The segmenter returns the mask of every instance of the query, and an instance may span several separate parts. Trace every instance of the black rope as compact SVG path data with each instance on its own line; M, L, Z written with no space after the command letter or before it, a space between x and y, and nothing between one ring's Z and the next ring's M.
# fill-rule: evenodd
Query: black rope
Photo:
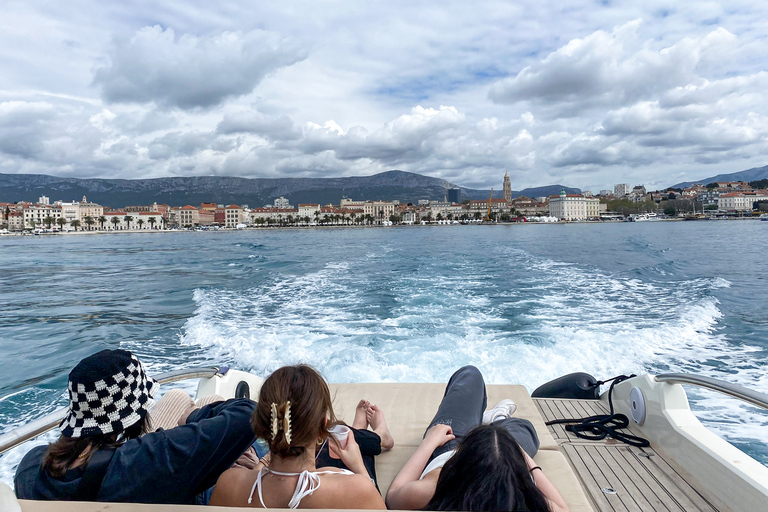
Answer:
M650 447L649 441L641 437L617 431L629 427L629 420L625 414L615 414L612 399L612 393L615 385L637 375L633 374L629 376L622 375L603 381L598 381L591 387L594 388L612 381L608 394L608 399L610 410L609 415L597 415L579 419L558 419L546 422L546 426L557 424L566 424L565 429L580 438L590 440L600 440L609 437L635 447Z

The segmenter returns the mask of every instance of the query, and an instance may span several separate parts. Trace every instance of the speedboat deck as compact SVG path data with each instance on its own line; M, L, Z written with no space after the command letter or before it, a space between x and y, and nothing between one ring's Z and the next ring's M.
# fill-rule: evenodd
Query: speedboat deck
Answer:
M693 383L721 391L726 383L706 378L670 374L656 377L646 375L629 379L615 386L613 396L615 411L629 416L637 413L638 401L642 402L644 413L624 432L649 439L649 448L637 448L609 439L594 441L578 438L559 425L547 426L544 422L555 419L576 419L609 412L606 393L600 400L579 400L552 398L531 398L525 387L518 385L487 385L488 406L509 397L518 405L514 416L529 419L538 433L540 448L534 459L562 495L572 512L664 511L751 512L764 509L768 499L768 469L702 426L691 413L681 382ZM393 479L420 444L426 427L436 412L444 393L445 384L377 383L373 384L330 384L336 417L349 423L353 421L356 405L364 398L379 406L384 413L396 447L376 458L376 469L380 491L385 495ZM239 509L175 505L149 505L71 502L48 502L19 500L22 512L124 512L202 510L222 512ZM217 394L225 397L246 396L256 399L263 379L247 373L232 370L219 373L217 369L199 369L191 374L201 378L196 398ZM731 385L727 393L768 409L768 396ZM57 418L45 418L26 428L26 439L57 424ZM0 436L0 448L17 442L22 433ZM191 370L167 373L160 382L174 382Z
M564 423L548 426L550 432L567 458L598 512L638 511L703 512L719 511L689 481L686 477L652 447L641 448L627 445L608 437L598 441L583 439L566 430ZM564 419L578 419L598 415L606 415L610 412L602 400L583 400L534 398L533 400L545 421ZM634 428L618 429L618 432L642 437L641 432Z

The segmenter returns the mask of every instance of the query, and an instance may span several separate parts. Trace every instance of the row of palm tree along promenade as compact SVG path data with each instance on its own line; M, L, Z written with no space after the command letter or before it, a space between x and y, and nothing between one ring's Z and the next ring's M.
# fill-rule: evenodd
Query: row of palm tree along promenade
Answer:
M768 211L768 190L757 188L768 183L724 182L693 186L687 189L647 192L643 186L616 185L614 191L604 190L594 197L591 193L567 194L564 190L558 195L536 198L518 197L513 199L508 176L505 177L503 198L461 201L459 189L450 189L444 201L420 200L416 204L391 201L342 199L339 205L301 204L295 207L284 197L277 198L272 205L252 209L246 205L203 203L198 207L190 205L174 207L164 204L132 206L116 209L90 202L84 197L79 201L66 202L59 200L52 203L45 195L35 202L0 203L0 232L95 232L156 231L172 229L241 229L255 227L294 226L318 226L446 224L481 222L511 222L542 221L546 222L620 220L644 213L656 213L674 218L697 212L723 216L752 216Z

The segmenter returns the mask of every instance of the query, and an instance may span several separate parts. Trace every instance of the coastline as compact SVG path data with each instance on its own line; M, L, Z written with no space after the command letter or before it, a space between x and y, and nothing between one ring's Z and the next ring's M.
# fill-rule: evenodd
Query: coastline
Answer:
M603 224L630 223L624 220L608 220L604 221L584 220L577 221L537 222L536 221L526 222L477 223L461 224L440 224L436 223L424 224L402 224L390 226L374 225L342 225L284 226L255 226L238 229L234 228L204 229L139 230L91 230L65 231L32 233L16 231L12 232L0 233L0 238L14 236L45 236L110 235L143 234L194 233L209 233L276 230L337 229L395 228L410 227L441 227L474 226L548 225L587 224L599 225ZM656 219L648 222L677 222L694 220L699 221L746 221L750 220L759 221L760 217L737 217L717 218L716 217L700 219L673 218L665 219Z

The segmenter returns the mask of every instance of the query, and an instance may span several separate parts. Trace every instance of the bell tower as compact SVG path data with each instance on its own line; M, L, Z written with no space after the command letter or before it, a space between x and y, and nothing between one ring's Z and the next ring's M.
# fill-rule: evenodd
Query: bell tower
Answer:
M508 172L505 172L503 183L503 197L507 204L510 204L512 200L512 194L510 176L509 178Z

